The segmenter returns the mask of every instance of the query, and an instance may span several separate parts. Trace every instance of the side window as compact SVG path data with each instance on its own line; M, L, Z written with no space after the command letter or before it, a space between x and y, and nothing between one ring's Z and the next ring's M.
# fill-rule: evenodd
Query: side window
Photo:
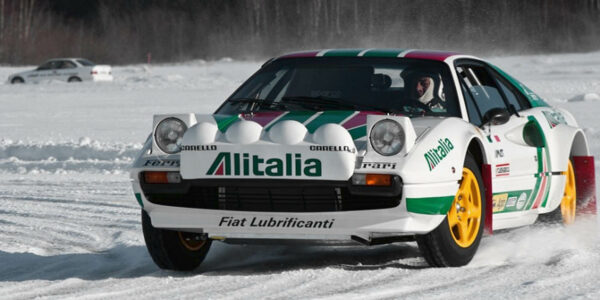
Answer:
M514 106L517 111L530 108L528 102L521 93L516 90L506 79L499 75L494 72L492 74L496 80L498 84L504 93L509 104Z
M51 68L53 61L49 62L47 62L41 65L36 69L38 70L47 70L51 69Z
M471 95L467 90L464 84L461 84L462 93L463 93L466 105L467 112L469 119L470 123L475 124L473 125L480 126L482 123L482 121L480 113Z
M61 67L63 69L76 68L76 66L73 62L69 61L63 61Z
M468 92L474 101L481 115L485 115L486 112L494 108L501 108L508 109L494 80L483 66L459 66L457 68L457 72L464 85L465 85Z

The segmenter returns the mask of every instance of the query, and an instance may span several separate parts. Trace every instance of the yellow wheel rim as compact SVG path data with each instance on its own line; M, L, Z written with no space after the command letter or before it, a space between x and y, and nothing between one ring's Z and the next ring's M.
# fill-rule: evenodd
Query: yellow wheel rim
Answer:
M459 189L449 210L447 216L451 235L456 243L461 247L466 248L472 245L478 235L482 217L482 201L479 186L477 179L471 170L467 168L463 168L462 178Z
M191 251L197 251L201 249L207 241L203 240L202 241L200 234L195 233L183 232L178 232L178 234L181 244L187 249Z
M569 160L568 169L566 173L566 182L562 200L561 201L561 212L564 225L565 224L571 224L575 221L576 205L576 191L575 178L572 164Z

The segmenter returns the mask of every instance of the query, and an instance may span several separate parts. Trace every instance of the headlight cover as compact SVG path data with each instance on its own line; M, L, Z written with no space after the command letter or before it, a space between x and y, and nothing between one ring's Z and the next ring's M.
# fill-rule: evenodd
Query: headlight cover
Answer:
M172 117L162 120L157 126L154 135L155 141L158 147L164 152L170 154L178 153L181 149L181 144L183 135L187 129L186 123L177 118Z
M374 150L381 155L386 156L391 156L400 152L404 146L405 140L405 132L401 125L396 121L389 119L379 120L372 128L369 139Z

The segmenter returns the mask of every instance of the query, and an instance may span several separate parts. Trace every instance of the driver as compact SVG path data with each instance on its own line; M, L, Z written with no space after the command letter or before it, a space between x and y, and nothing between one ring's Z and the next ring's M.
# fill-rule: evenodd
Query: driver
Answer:
M404 80L408 99L412 102L416 102L417 106L425 107L434 112L441 112L446 111L445 104L445 96L443 92L443 83L439 74L433 72L417 71L405 71L401 73L401 76Z

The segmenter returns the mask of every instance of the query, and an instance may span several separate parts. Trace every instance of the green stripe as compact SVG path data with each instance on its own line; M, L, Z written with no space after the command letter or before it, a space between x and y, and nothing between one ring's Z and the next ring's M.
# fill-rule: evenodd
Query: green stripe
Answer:
M141 194L139 193L135 193L135 196L138 202L142 209L144 207L143 204L142 197L141 199Z
M367 134L366 125L361 125L361 126L353 128L354 129L349 130L350 136L351 134L352 139L356 140L356 139L364 137Z
M292 120L297 121L301 123L303 123L316 113L313 111L291 111L283 116L275 122L271 124L264 129L268 131L273 125L274 125L280 122L288 120Z
M407 211L414 213L433 215L440 214L446 214L449 210L455 197L456 196L443 196L441 197L413 198L406 198Z
M225 131L228 127L234 123L239 120L239 115L220 115L216 114L218 115L213 115L220 131Z
M355 113L355 111L325 111L313 120L306 124L306 128L310 133L314 133L315 130L322 125L328 123L333 123L338 124L340 123L351 115Z
M363 51L363 49L339 49L335 50L330 50L324 53L323 57L356 57L359 53Z
M366 52L363 56L366 57L396 57L402 52L406 50L404 49L373 49L375 50L370 50Z
M529 101L532 107L545 107L549 106L543 99L523 84L505 72L501 69L494 65L490 64L495 70L499 73L520 91Z

